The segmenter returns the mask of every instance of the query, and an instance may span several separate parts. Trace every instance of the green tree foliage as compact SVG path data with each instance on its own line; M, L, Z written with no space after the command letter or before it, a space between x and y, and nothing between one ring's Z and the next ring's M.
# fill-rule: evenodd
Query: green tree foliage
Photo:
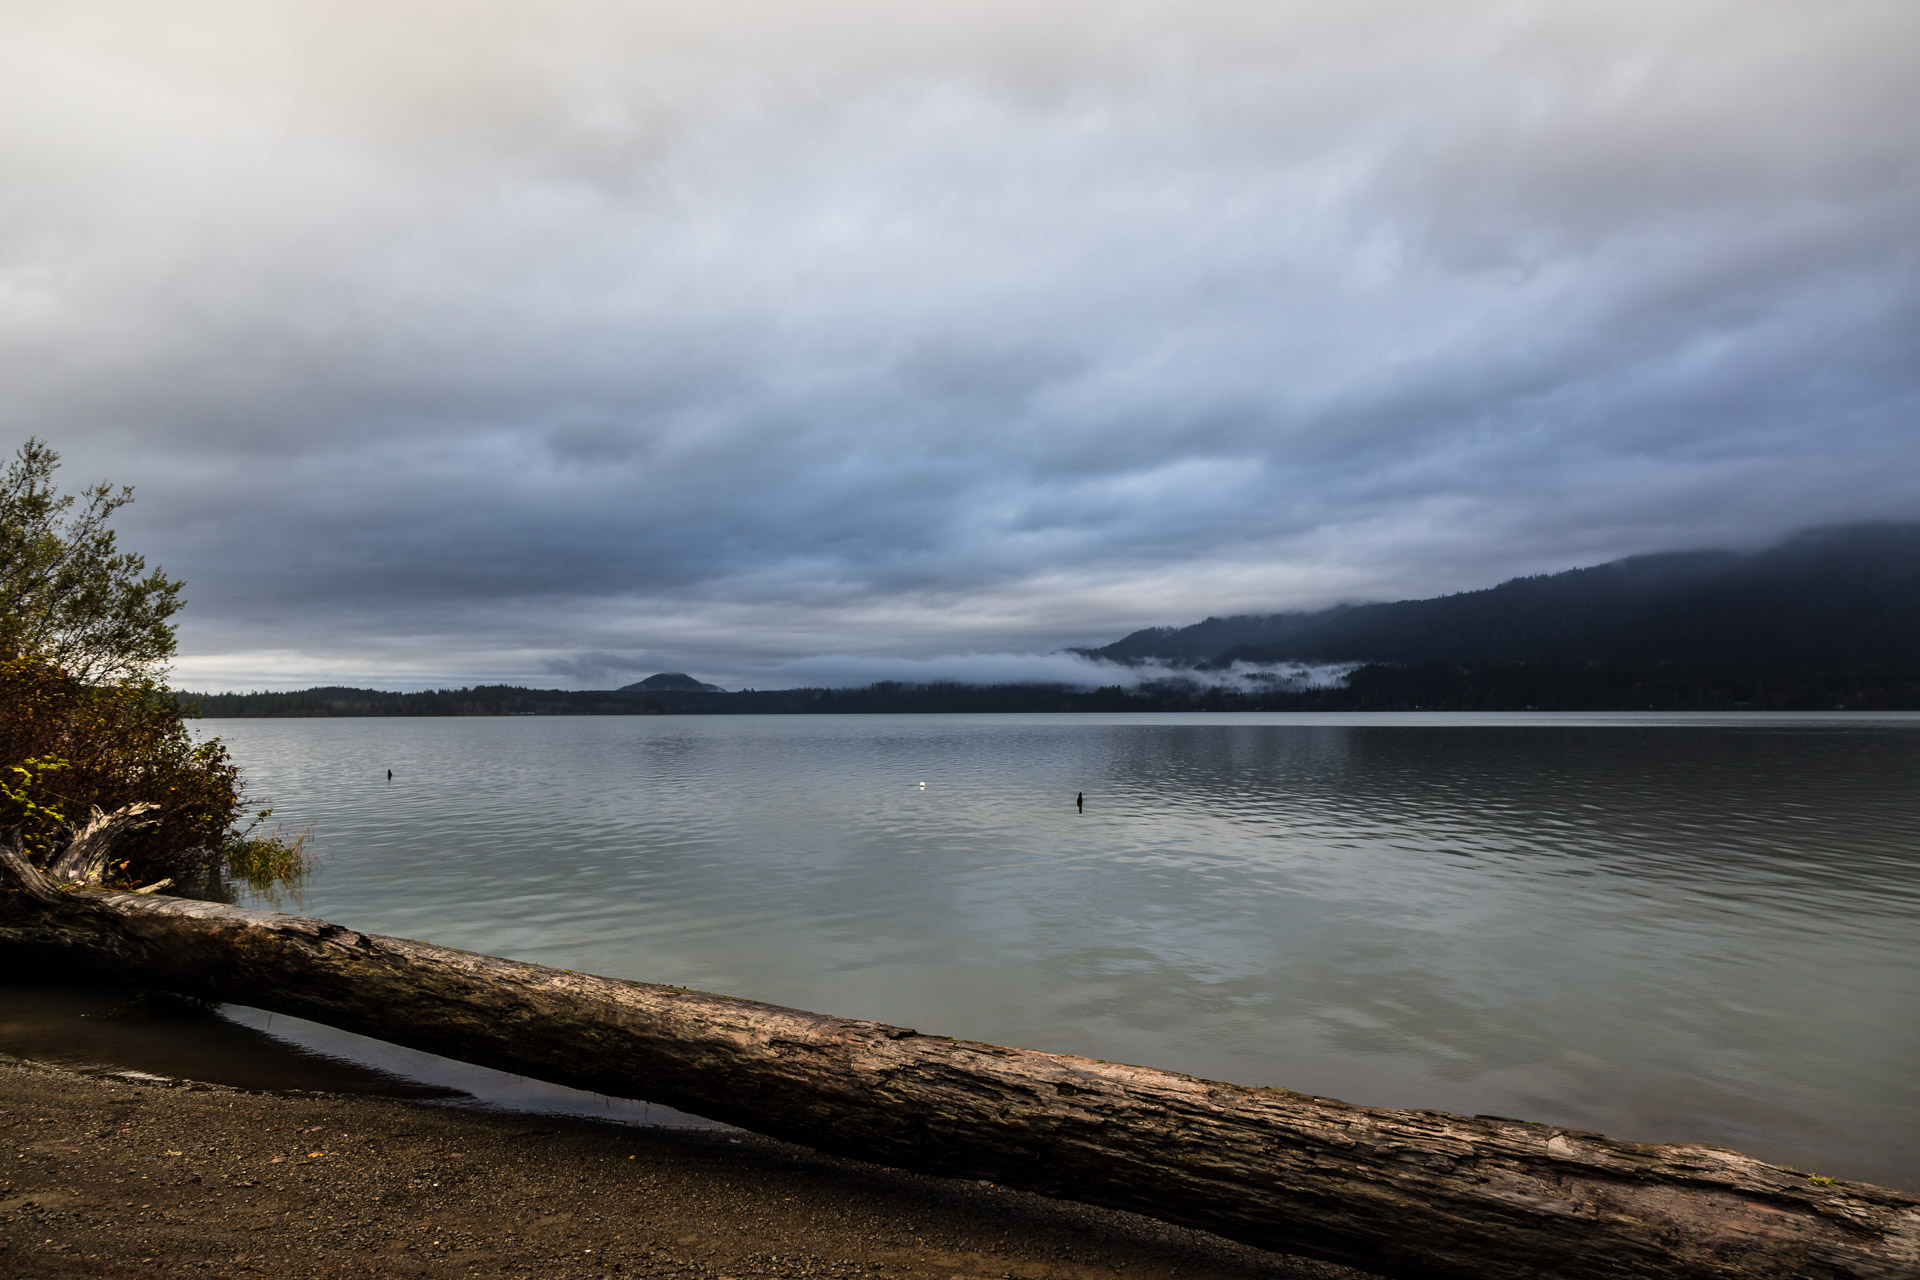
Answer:
M59 456L36 439L19 450L0 490L0 838L9 838L33 860L43 861L92 815L142 801L158 805L150 824L127 835L116 849L116 881L139 885L170 877L185 891L225 898L238 880L263 890L297 877L305 867L304 841L254 833L266 812L250 815L240 774L219 740L196 741L186 722L190 713L161 684L165 663L175 649L171 617L180 607L180 584L146 568L141 557L119 551L106 520L132 497L130 491L97 484L76 500L58 493L51 481Z
M0 652L39 655L80 680L93 682L149 677L162 671L176 649L171 617L183 606L182 585L157 570L148 573L142 556L120 551L108 522L115 512L132 501L132 489L101 483L86 489L79 499L58 493L52 481L60 456L39 439L28 439L0 479Z

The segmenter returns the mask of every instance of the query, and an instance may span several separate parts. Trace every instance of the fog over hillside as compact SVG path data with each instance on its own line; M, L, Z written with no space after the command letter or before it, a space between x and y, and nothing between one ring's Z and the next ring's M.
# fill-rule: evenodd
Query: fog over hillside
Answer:
M1760 660L1811 663L1863 660L1920 661L1920 524L1860 524L1805 532L1760 552L1698 551L1636 556L1591 567L1511 580L1490 588L1429 599L1335 608L1321 613L1211 618L1189 627L1148 629L1084 654L1105 661L1191 667L1203 672L1279 663L1699 661Z

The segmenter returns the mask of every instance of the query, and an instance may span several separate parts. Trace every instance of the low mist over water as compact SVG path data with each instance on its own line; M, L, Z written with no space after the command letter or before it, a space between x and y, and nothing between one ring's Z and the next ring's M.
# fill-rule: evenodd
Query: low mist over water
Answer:
M1920 717L983 717L795 716L268 721L212 723L282 821L314 824L322 865L299 908L349 926L623 977L686 985L955 1035L1132 1062L1373 1104L1514 1115L1645 1140L1714 1142L1832 1176L1920 1185Z

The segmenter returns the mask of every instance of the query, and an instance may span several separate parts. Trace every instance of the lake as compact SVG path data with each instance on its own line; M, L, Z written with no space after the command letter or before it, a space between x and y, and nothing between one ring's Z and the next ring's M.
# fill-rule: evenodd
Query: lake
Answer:
M1920 716L1271 716L675 717L210 721L280 820L314 829L320 867L294 908L350 926L619 977L690 986L952 1035L1125 1061L1378 1105L1511 1115L1643 1140L1714 1142L1819 1173L1920 1188Z

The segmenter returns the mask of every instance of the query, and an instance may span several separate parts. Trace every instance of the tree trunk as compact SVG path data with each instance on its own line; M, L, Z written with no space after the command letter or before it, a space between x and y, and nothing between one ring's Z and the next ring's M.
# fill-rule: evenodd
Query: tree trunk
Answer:
M683 989L596 977L348 930L322 921L175 898L67 888L45 904L11 892L0 942L15 972L104 978L279 1011L443 1055L578 1088L656 1101L821 1150L935 1174L972 1177L1193 1226L1271 1250L1314 1256L1398 1276L1471 1278L1920 1277L1920 1197L1861 1184L1818 1180L1715 1147L1635 1144L1518 1120L1367 1108L1275 1089L1254 1089L1138 1067L963 1041Z

